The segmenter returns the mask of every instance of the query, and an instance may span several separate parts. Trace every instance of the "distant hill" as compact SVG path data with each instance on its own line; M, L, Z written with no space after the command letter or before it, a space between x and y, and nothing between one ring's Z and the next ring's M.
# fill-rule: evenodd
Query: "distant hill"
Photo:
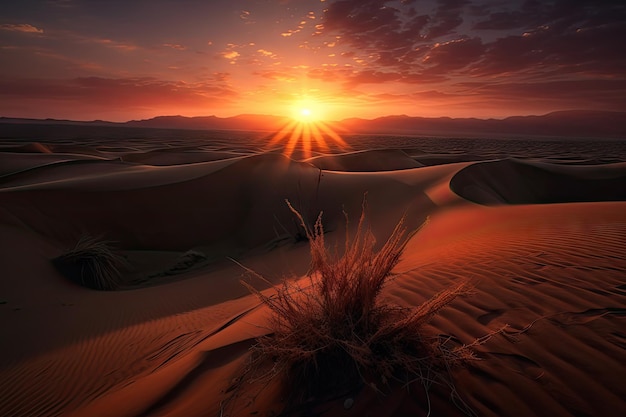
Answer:
M454 118L444 117L436 118L414 117L403 115L382 117L370 120L355 118L334 122L331 124L344 133L367 134L440 135L471 136L500 136L504 135L529 136L603 137L610 138L626 138L626 112L588 111L561 111L539 116L516 116L503 119ZM283 117L267 115L252 115L248 114L225 118L213 116L197 117L171 116L161 116L144 120L134 120L123 123L100 121L81 122L68 120L0 118L0 123L49 124L132 127L141 128L210 130L244 130L277 131L289 123L289 119Z
M487 135L494 136L506 134L511 135L569 136L574 137L617 137L626 138L626 112L588 111L559 111L540 116L516 116L503 119L449 118L448 117L436 118L410 117L405 115L383 117L371 120L353 119L348 119L341 122L341 126L351 132L360 133L394 133L403 134L416 133L420 134L472 135Z
M246 114L225 118L221 118L214 116L193 117L175 116L161 116L145 120L134 120L124 123L125 126L176 129L211 130L263 130L274 131L283 127L288 123L288 119L284 117L265 115L253 115Z

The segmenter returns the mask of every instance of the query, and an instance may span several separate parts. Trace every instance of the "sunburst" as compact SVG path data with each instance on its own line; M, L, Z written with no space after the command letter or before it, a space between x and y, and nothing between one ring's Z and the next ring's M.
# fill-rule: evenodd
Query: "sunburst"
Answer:
M290 120L277 132L273 136L268 145L272 147L284 142L283 154L289 157L293 155L297 148L301 147L304 159L310 158L313 151L327 153L330 149L329 143L341 149L351 148L338 133L331 123L323 121L321 116L323 113L319 104L309 102L304 104L300 103L295 105Z

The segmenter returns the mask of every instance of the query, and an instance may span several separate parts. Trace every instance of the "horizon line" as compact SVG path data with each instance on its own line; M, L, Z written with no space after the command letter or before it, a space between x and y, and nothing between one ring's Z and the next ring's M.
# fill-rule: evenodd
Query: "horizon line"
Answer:
M4 116L0 115L0 120L10 119L17 120L48 121L76 122L85 123L94 123L99 122L115 124L125 124L135 122L149 121L159 118L180 118L191 119L214 118L224 120L245 117L271 117L279 119L291 119L294 117L271 114L255 113L240 113L232 116L218 116L214 114L198 116L187 116L179 114L165 114L139 119L130 119L123 121L115 121L103 119L77 119L46 117L42 118L38 117L26 117ZM485 121L494 120L505 120L516 117L541 117L559 113L573 113L577 112L596 113L605 113L626 114L626 111L585 109L568 109L566 110L557 110L540 114L526 114L512 115L504 117L491 117L485 118L473 116L460 117L444 116L412 116L405 114L390 114L378 116L373 118L359 117L348 117L338 120L325 120L326 122L335 123L340 123L347 120L355 120L372 121L380 119L397 117L433 120L440 119L463 120L481 120Z

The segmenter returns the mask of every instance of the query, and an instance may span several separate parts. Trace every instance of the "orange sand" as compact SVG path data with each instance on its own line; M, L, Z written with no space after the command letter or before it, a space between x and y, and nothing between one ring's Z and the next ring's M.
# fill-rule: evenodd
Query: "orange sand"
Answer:
M0 148L0 329L0 416L185 416L267 415L282 408L278 386L270 386L252 402L244 393L242 402L222 410L226 390L242 364L253 338L266 333L267 313L238 281L246 276L241 268L225 258L232 257L278 283L283 276L303 277L308 267L308 247L288 239L297 230L283 199L287 198L310 220L323 210L329 241L342 238L343 208L355 219L366 191L374 233L382 240L406 211L410 227L417 227L429 215L432 221L412 239L383 297L404 306L414 306L461 278L475 279L476 293L456 300L430 323L434 330L464 344L508 324L505 331L478 348L481 360L453 373L457 393L478 416L622 416L626 414L626 219L626 165L555 165L541 161L501 160L485 162L460 162L422 167L428 155L411 156L411 151L371 151L338 155L321 155L299 162L279 154L238 149L136 148L35 144ZM63 253L85 231L117 242L134 267L121 291L103 292L86 289L69 282L55 270L49 260ZM338 397L314 410L325 416L394 416L427 415L427 397L419 385L378 395L366 389L359 393L337 393ZM434 387L428 395L434 415L462 415L446 389ZM190 248L208 255L205 263L174 274L162 274ZM344 411L343 402L349 395L355 399L354 407Z

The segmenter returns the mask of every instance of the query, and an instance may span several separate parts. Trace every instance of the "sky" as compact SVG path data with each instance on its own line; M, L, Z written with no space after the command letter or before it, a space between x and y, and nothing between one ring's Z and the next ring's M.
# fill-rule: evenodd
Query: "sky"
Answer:
M352 117L372 118L391 115L497 118L578 109L626 111L626 7L622 0L564 0L550 1L528 0L203 0L22 0L0 2L0 116L123 121L169 115L229 117L240 114L268 114L288 116L306 109L317 118L335 120Z

